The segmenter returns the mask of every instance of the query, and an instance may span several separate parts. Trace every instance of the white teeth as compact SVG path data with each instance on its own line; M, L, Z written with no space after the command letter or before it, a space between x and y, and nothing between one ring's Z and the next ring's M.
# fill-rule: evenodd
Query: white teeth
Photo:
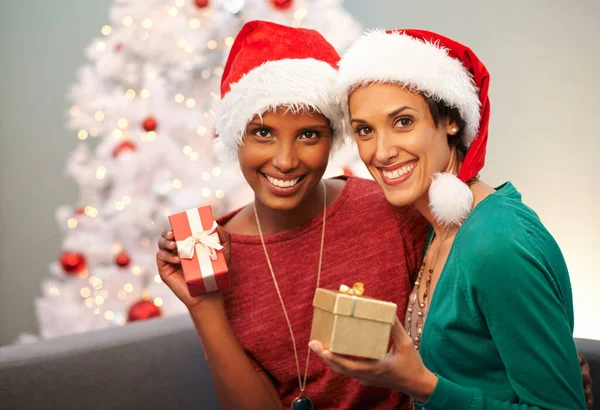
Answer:
M268 181L272 184L278 187L283 188L289 188L294 186L299 182L300 178L300 177L296 178L292 180L282 180L274 178L268 175L265 175Z
M416 165L414 163L407 165L406 165L401 168L397 169L393 171L387 171L383 170L383 174L385 178L392 179L396 179L408 173L413 170Z

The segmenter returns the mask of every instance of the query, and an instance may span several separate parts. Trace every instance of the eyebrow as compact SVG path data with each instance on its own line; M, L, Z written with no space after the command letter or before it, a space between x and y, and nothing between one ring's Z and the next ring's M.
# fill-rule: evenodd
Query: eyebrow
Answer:
M314 124L316 125L311 125L302 127L297 131L304 132L319 129L328 130L330 127L324 124ZM267 129L272 129L274 128L270 126L259 122L253 121L247 124L247 126L254 126L261 127Z
M268 126L261 122L251 121L253 122L249 122L247 125L259 126L262 127L269 128Z
M388 118L392 118L396 116L402 112L406 110L411 110L415 111L415 109L409 106L402 106L386 115ZM367 123L367 121L357 118L351 118L351 123L357 122L360 123Z
M388 114L388 118L392 118L396 116L402 112L406 110L414 110L412 107L408 106L403 106L399 108Z
M306 126L299 129L299 131L303 132L306 131L310 131L316 129L321 129L326 130L330 129L330 127L326 125L322 124L318 124L317 126L316 124L314 125Z

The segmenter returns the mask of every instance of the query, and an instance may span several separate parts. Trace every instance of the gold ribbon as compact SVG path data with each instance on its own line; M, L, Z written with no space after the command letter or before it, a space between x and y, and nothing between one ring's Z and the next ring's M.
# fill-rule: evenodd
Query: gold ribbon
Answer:
M354 296L361 296L363 295L365 290L364 285L362 282L356 282L351 288L346 285L342 284L339 289L339 292L347 295Z

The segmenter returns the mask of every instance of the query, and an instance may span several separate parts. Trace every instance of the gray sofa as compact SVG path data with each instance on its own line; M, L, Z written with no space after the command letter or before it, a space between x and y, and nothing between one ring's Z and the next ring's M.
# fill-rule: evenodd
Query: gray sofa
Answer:
M218 409L209 369L192 323L188 315L164 319L156 319L130 324L124 327L55 339L34 344L9 346L0 348L0 409L21 410L54 409L58 410L159 409Z
M209 370L190 319L186 315L131 324L120 328L51 340L33 344L0 347L0 409L22 409L26 410L49 409L63 410L128 409L178 409L210 410L218 408ZM600 410L600 341L577 340L578 346L590 363L595 384L596 402L595 409Z

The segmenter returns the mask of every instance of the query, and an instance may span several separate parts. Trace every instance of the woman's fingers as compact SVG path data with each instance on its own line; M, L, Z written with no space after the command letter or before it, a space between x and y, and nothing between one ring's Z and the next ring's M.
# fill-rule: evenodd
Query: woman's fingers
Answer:
M223 252L225 259L226 263L229 265L230 260L231 256L231 236L229 232L221 226L217 226L217 233L222 246L223 246Z
M360 379L367 375L374 374L380 362L376 360L367 359L363 360L352 360L333 353L324 349L322 344L317 341L311 341L309 345L312 350L328 365L336 372L346 376Z
M177 248L176 242L172 241L169 240L164 237L160 237L158 241L158 246L160 250L173 251L175 251Z
M179 256L168 251L163 250L159 250L161 251L158 251L156 256L158 260L168 264L179 264L180 260Z

